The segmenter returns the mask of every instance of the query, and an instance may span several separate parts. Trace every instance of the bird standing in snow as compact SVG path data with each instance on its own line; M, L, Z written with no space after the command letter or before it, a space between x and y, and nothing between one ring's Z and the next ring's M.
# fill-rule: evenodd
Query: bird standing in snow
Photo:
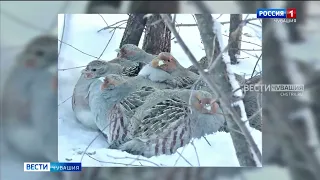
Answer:
M98 60L91 61L86 67L86 68L81 71L81 75L78 81L75 86L72 97L72 108L78 121L86 127L97 130L98 129L95 124L89 105L88 97L89 93L89 88L92 83L99 78L104 76L108 74L120 74L130 76L136 76L142 67L142 64L132 62L118 58L117 59L118 63L114 63Z
M122 144L117 148L119 149L135 155L141 155L147 157L155 156L163 154L171 154L175 153L177 149L189 143L192 138L199 138L205 135L217 132L224 124L224 120L222 115L217 113L221 112L218 105L212 97L210 93L203 91L179 90L156 90L145 99L143 104L137 108L131 120L133 130L131 130L132 139ZM189 99L191 95L191 104L189 104Z
M94 116L96 125L107 138L111 148L115 148L118 144L127 139L128 131L129 121L131 117L134 113L136 108L143 104L145 97L151 93L157 88L162 89L168 87L164 84L156 83L142 77L126 77L119 75L114 74L110 74L103 78L103 82L95 81L90 87L89 101L89 105ZM119 86L123 87L114 89L114 88Z

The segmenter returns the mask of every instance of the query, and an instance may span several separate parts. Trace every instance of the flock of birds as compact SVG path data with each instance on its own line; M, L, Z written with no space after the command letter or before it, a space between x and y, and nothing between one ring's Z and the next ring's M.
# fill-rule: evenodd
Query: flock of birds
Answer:
M214 95L204 82L195 83L200 77L197 73L181 66L172 54L165 52L155 55L150 54L132 44L126 44L121 47L117 57L111 61L96 60L92 61L81 72L79 79L74 88L72 99L72 108L77 120L86 127L101 132L108 143L108 148L121 150L136 155L148 157L164 154L174 154L178 148L182 147L189 143L191 139L200 137L220 131L227 131L225 118ZM57 123L57 63L58 55L56 45L58 41L56 37L46 35L34 38L18 56L16 64L9 75L4 86L2 98L3 106L3 120L4 140L11 150L26 155L24 161L34 161L38 158L42 160L52 161L56 160L57 150L54 143ZM250 124L261 131L261 119Z
M215 96L204 82L197 82L200 77L197 73L191 71L183 67L169 52L162 52L157 55L153 55L146 52L135 45L131 44L125 44L118 50L118 56L114 59L109 61L97 60L92 61L81 71L81 75L75 86L72 98L72 108L77 120L86 127L102 132L108 143L108 148L122 150L134 155L140 155L146 157L150 157L165 154L169 155L175 153L177 149L189 143L192 138L200 138L226 128L226 120ZM196 82L197 86L193 86Z

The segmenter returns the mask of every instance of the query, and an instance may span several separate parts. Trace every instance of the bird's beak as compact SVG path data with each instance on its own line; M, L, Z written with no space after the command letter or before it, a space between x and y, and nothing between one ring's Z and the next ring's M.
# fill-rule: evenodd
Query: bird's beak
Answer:
M212 113L216 113L219 107L218 102L217 104L216 100L212 100L210 103L210 104L212 108L210 108L210 110ZM213 104L213 108L212 106Z
M120 49L115 49L116 52L120 53Z
M102 82L104 82L105 77L104 79L104 77L100 77L99 80Z
M158 67L159 60L157 59L153 59L151 62L151 66L155 68Z
M201 99L201 98L199 94L197 93L195 93L195 97L199 102Z
M152 67L157 68L155 67L159 67L165 64L163 60L156 58L157 59L153 59L151 63Z
M159 66L161 66L165 64L163 60L159 60L158 63Z
M87 69L83 69L82 71L81 69L81 74L83 74L87 73Z
M205 104L204 107L206 110L211 111L211 104Z

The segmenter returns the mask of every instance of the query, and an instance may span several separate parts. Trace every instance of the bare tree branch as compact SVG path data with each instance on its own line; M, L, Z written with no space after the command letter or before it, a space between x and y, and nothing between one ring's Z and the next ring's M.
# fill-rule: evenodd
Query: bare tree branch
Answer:
M63 42L63 41L58 39L58 41L60 41L62 43L67 45L80 52L84 54L94 58L97 59L99 58L97 57L96 57L87 53L86 53L79 49L65 42Z
M229 107L225 109L229 112L232 118L237 124L240 128L244 135L248 141L249 145L253 148L254 152L261 163L261 154L250 133L248 130L241 121L239 117L238 118L236 114L233 109L232 111L231 109L227 99L225 99L221 92L219 92L217 87L201 68L198 63L197 61L184 42L176 30L168 15L161 15L167 25L176 38L179 43L181 47L189 58L196 68L198 68L200 74L213 92L221 97L221 103L222 107Z
M127 20L122 20L120 21L119 21L109 26L103 28L97 31L98 32L108 29L110 29L115 28L112 26L115 26L115 25L123 22L127 22ZM116 27L120 29L123 27L117 27L116 25Z

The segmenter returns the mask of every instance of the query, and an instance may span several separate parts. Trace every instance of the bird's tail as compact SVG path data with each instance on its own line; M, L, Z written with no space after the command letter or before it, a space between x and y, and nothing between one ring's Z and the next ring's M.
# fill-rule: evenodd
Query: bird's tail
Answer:
M144 156L144 153L146 145L145 142L142 141L138 139L135 139L131 140L121 145L120 145L118 149L121 149L119 150L125 151L133 155L140 155Z

